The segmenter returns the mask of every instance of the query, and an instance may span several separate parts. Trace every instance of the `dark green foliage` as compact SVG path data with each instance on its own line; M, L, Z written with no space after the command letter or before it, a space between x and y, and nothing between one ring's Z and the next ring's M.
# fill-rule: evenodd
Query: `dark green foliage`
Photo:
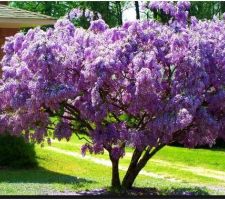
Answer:
M10 6L27 10L31 11L36 12L58 18L65 15L68 11L75 7L76 7L76 2L72 2L56 1L18 1L14 2L10 2Z
M3 134L5 135L0 135L0 169L1 167L18 168L30 168L35 167L37 166L36 155L34 148L34 144L29 143L25 142L24 138L22 136L18 137L9 135L7 134Z
M219 1L195 1L191 2L191 6L190 13L191 16L195 16L199 19L212 19L213 17L213 15L215 15L219 17L225 12L225 2Z
M171 17L168 15L167 15L161 11L158 12L154 11L153 14L154 19L155 19L163 23L168 23Z
M79 8L82 10L88 9L94 11L99 12L102 16L106 23L111 27L117 26L122 24L122 10L125 4L125 2L115 1L103 1L99 2L95 1L30 1L32 2L24 1L14 1L9 4L9 5L13 7L19 8L35 12L37 12L57 18L59 18L63 16L67 13L74 8ZM87 28L87 23L85 20L81 20L79 24L77 25Z
M199 148L202 149L200 148L207 149L221 149L225 148L225 142L222 138L218 138L217 140L216 138L215 144L213 146L205 145L200 145L195 148ZM184 147L184 145L177 142L174 142L172 143L168 146L183 147Z

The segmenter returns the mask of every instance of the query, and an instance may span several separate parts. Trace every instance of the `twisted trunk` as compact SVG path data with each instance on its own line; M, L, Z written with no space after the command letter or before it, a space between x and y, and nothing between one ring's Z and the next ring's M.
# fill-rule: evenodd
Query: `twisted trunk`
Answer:
M135 179L138 174L137 168L138 160L139 160L141 156L143 151L141 151L137 149L136 148L131 159L131 162L126 173L124 178L122 182L122 187L127 189L131 188L132 185Z
M143 152L144 151L138 151L137 149L135 150L133 155L131 161L130 165L122 182L122 188L126 189L130 189L132 186L136 178L139 173L144 167L152 156L153 156L165 145L161 145L155 148L151 152L151 149L146 150L142 157L141 156Z
M137 169L137 167L131 167L127 172L122 182L122 188L126 189L130 189L132 186L136 178L140 171L140 170Z

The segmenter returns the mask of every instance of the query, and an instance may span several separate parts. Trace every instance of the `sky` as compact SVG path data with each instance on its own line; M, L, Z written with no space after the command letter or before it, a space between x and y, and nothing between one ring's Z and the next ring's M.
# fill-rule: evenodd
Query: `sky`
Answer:
M127 7L123 12L122 16L123 20L123 22L128 21L132 21L136 20L136 12L135 8L134 1L132 2L130 1L128 5L127 6ZM140 18L143 20L144 19L146 19L146 13L145 15L142 9L141 9L143 1L138 1L139 3L140 14ZM150 15L149 17L151 17Z
M129 8L124 11L123 12L123 22L128 21L133 21L137 18L136 17L135 7L134 6L130 8Z

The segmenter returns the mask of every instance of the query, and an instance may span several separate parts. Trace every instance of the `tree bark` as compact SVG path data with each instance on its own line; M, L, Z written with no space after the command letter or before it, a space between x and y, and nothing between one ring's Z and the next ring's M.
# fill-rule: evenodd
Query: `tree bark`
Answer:
M130 168L129 169L126 174L122 182L122 188L126 189L130 189L132 186L134 182L134 181L139 173L140 172L137 167L134 167L134 166Z
M112 174L111 187L114 189L119 189L121 188L121 184L119 174L119 160L117 159L112 158L112 156L110 156L110 159L112 163Z
M152 156L153 156L165 145L161 145L155 148L155 149L151 151L151 149L147 150L146 151L142 157L143 158L140 158L142 153L142 151L140 155L140 152L134 156L135 154L134 152L133 157L138 158L138 160L134 160L134 163L132 163L132 161L122 182L122 188L126 189L130 189L132 186L136 178L139 173L144 167ZM138 157L139 155L139 159Z
M140 13L139 6L139 2L137 1L135 1L135 5L136 15L136 19L138 19L139 21L140 17Z
M136 149L134 152L133 156L132 157L130 165L124 178L122 182L122 187L125 189L130 189L132 186L134 182L134 181L141 170L142 169L139 165L139 160L143 152L144 151L140 151ZM144 157L146 153L145 153L143 157Z
M132 156L130 165L129 166L124 178L122 182L122 187L127 189L131 187L129 186L132 185L137 175L136 174L136 169L138 161L141 156L143 151L141 151L137 149L136 148Z
M122 11L121 2L119 1L114 2L116 3L117 12L117 16L118 24L121 25L123 24L122 13Z

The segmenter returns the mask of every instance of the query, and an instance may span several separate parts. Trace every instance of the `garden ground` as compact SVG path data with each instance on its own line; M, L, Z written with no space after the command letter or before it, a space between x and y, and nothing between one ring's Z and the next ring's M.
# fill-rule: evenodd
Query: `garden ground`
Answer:
M84 143L72 137L71 142L63 141L59 142L54 140L51 146L45 145L44 147L36 146L37 158L38 158L39 168L35 169L13 170L5 169L1 169L0 178L0 195L35 195L58 194L73 194L73 192L106 188L110 187L111 171L111 164L106 153L102 155L87 155L83 158L80 153L80 146ZM205 149L190 149L167 146L158 152L142 171L136 180L134 186L143 188L156 188L159 194L198 194L221 195L225 195L225 151L222 149L215 149L211 150ZM131 156L131 149L127 149L127 153L120 163L120 171L121 177L123 177Z

